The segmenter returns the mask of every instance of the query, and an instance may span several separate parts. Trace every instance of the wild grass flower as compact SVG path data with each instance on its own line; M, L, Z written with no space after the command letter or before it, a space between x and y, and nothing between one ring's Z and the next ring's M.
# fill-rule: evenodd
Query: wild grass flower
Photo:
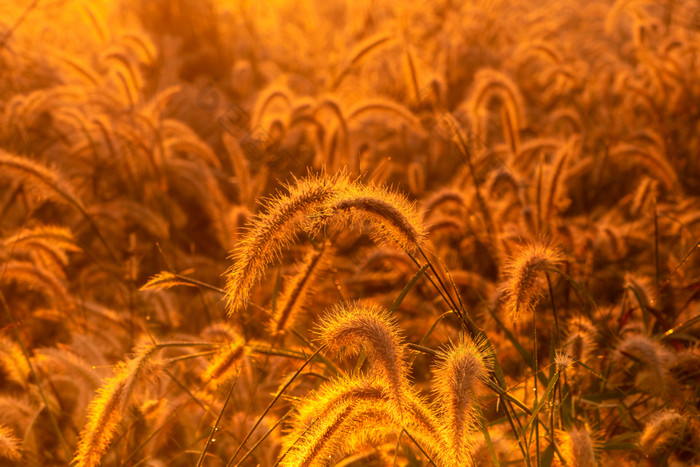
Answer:
M21 441L16 437L11 429L1 424L0 425L0 458L4 458L12 462L18 462L22 459L21 448Z
M435 374L434 378L436 402L439 412L440 429L445 445L441 458L445 465L465 465L469 463L475 447L479 420L477 416L476 408L479 403L478 395L482 385L486 380L493 365L492 358L484 345L470 341L463 341L441 351L438 362L434 370Z
M668 390L668 379L667 370L659 344L646 336L638 334L632 334L625 337L617 346L612 356L612 361L619 373L614 376L613 380L622 384L630 384L629 378L633 378L631 382L635 388L652 395L662 395Z
M531 243L526 246L506 264L505 275L509 278L501 285L501 291L508 315L514 323L533 313L546 287L546 283L543 279L543 273L553 272L563 262L563 257L557 248L546 242L540 241Z
M670 454L669 450L675 446L678 447L682 437L688 434L689 424L689 420L675 410L665 410L654 415L650 421L646 425L639 440L640 446L646 457L652 461L658 461L662 457L666 457Z
M576 467L594 467L598 465L596 453L596 447L598 443L596 439L587 428L579 428L566 431L560 430L556 430L556 439L563 458L567 466Z
M256 216L251 225L247 235L242 238L231 256L234 262L227 274L227 306L230 314L244 307L248 302L253 285L262 277L268 264L276 257L280 255L282 249L293 242L302 228L308 224L310 216L314 215L322 205L344 188L348 182L344 175L332 177L311 177L297 181L297 183L288 187L289 193L272 199L268 202L264 213Z
M78 467L98 466L102 458L115 434L121 420L132 401L131 397L137 385L145 374L150 358L157 349L157 346L145 346L137 350L136 356L125 363L123 362L118 365L114 376L108 379L104 385L99 389L95 398L90 404L87 424L82 430L73 462Z
M407 390L407 381L408 370L405 359L405 345L395 320L384 310L379 307L357 303L337 305L321 322L318 328L319 338L327 346L329 351L344 352L350 355L357 355L364 350L372 366L372 371L384 378L388 383L394 404L399 412L403 412L404 396Z
M349 225L370 233L372 238L377 244L397 247L401 249L411 251L421 244L425 235L423 226L413 205L401 194L381 187L368 186L357 183L353 183L327 206L327 211L318 218L312 230L317 230L326 225L331 224L343 226Z

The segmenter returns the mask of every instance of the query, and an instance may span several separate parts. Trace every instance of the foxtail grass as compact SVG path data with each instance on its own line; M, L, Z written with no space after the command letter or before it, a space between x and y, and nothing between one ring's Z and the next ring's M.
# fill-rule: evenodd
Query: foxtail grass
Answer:
M633 334L625 337L618 345L612 355L613 364L620 371L611 378L613 382L621 384L630 383L627 379L628 375L633 378L634 387L639 390L652 395L664 395L668 388L668 377L666 365L662 356L660 344L646 336L637 334Z
M502 284L501 289L504 299L506 310L511 320L517 322L526 316L530 316L533 312L542 295L545 284L541 277L546 273L555 269L563 260L562 256L558 249L547 243L539 241L528 245L518 254L507 263L505 270L508 279Z
M264 213L255 217L247 235L243 237L230 257L235 261L227 273L226 296L229 315L245 306L249 300L252 287L263 275L268 264L276 257L280 255L282 249L294 241L298 233L308 222L308 218L316 213L320 206L346 186L348 182L345 176L327 177L321 176L298 180L295 186L290 186L288 194L275 197L268 202Z
M237 363L246 356L247 349L244 341L239 337L229 342L222 343L221 348L212 359L206 369L201 376L203 382L211 382L212 388L214 389L234 378L238 374Z
M368 230L375 243L397 247L409 251L423 243L424 229L413 205L399 194L388 189L364 185L358 182L350 182L344 172L332 177L324 175L297 180L295 185L288 187L290 194L277 196L269 202L264 213L257 216L231 256L234 262L227 274L226 296L229 314L244 307L248 301L253 287L263 275L267 266L282 250L296 239L299 232L303 230L313 235L318 235L329 227L348 226Z
M14 175L20 179L25 181L35 190L39 196L47 196L65 202L77 209L89 224L94 232L109 254L112 259L116 261L117 257L110 244L103 236L86 209L81 199L74 193L74 189L61 173L29 159L12 154L0 149L0 164L5 175Z
M363 305L359 303L339 304L322 320L319 329L320 340L326 345L330 351L343 352L352 355L356 355L364 351L370 361L373 371L387 380L394 404L398 411L403 412L404 396L407 389L407 380L408 370L405 359L404 350L405 346L395 320L384 310L376 306Z
M556 431L556 438L559 450L567 466L576 467L594 467L598 464L596 456L597 440L587 428L580 428L566 431L560 430Z
M435 368L435 394L439 414L438 418L445 448L441 456L444 465L458 466L469 464L475 447L479 421L477 417L478 400L477 395L481 387L487 380L493 364L492 358L485 345L466 340L442 351L439 355L439 361Z
M682 436L688 435L689 421L688 419L674 410L659 411L649 422L645 427L639 441L640 446L645 456L649 458L651 462L659 462L663 458L668 458L671 454L670 450L675 446L679 446Z
M395 192L371 186L363 186L359 184L355 184L341 197L328 206L329 214L325 221L345 225L357 226L361 229L368 230L377 244L397 247L404 250L410 251L423 242L424 234L424 229L413 206L402 196Z
M107 450L127 409L132 402L131 398L138 382L144 375L149 365L149 361L158 346L146 346L137 350L136 356L127 362L123 362L118 365L114 376L108 379L106 383L98 390L97 395L89 407L87 424L82 430L73 462L76 467L87 467L100 465L102 457Z
M387 431L386 427L391 425L391 420L380 402L370 404L361 402L343 404L325 417L317 419L296 446L286 454L283 466L323 466L328 465L356 444L362 444L366 438L379 437L379 433Z
M388 382L382 376L358 376L342 377L324 385L314 394L299 404L299 411L292 428L287 438L291 443L285 456L287 465L306 465L321 457L322 453L326 456L352 451L368 441L377 441L383 439L404 429L411 433L412 438L418 442L421 449L426 450L436 457L439 453L441 445L439 439L438 424L426 403L412 392L405 393L406 410L402 413L397 412ZM365 422L360 427L359 422Z
M21 441L16 437L11 429L1 424L0 425L0 457L12 462L18 462L22 459L21 448Z

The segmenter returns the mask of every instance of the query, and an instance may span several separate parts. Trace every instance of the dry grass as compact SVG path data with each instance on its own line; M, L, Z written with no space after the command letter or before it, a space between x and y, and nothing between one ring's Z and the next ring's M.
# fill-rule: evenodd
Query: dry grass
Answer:
M574 1L378 2L252 2L136 0L33 2L9 0L0 9L0 465L210 466L339 465L347 466L580 465L697 465L700 461L700 349L700 73L700 9L695 2Z

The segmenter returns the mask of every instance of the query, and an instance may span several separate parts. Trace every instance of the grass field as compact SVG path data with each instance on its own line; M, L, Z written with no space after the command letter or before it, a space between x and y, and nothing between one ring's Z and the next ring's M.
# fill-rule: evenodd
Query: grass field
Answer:
M236 0L7 0L0 5L0 466L307 466L700 466L700 4L691 0L546 0L402 1Z

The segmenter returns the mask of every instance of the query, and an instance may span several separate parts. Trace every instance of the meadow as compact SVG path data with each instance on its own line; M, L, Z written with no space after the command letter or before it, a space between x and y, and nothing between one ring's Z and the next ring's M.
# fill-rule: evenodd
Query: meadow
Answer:
M572 466L700 466L700 4L691 0L475 0L469 1L171 0L7 0L0 5L0 466Z

